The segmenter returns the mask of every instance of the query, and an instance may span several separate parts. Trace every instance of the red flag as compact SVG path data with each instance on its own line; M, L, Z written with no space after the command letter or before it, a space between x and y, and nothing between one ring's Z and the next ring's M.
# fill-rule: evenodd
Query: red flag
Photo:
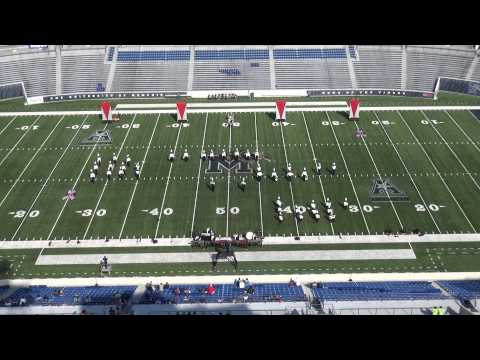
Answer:
M359 118L360 104L360 100L358 99L352 99L350 102L350 119L357 119Z
M278 121L282 121L286 120L286 101L284 100L277 100L276 103L276 120Z
M177 121L185 121L187 120L186 115L186 111L187 103L185 102L178 102L176 103L177 107Z
M111 104L108 102L105 101L101 103L102 115L102 120L105 121L112 121Z

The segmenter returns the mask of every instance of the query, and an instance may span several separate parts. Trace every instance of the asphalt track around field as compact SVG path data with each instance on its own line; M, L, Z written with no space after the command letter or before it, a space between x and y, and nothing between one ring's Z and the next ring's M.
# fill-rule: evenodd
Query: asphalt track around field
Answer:
M236 257L239 262L304 261L333 260L403 260L408 259L412 260L417 259L412 249L382 249L380 250L321 250L317 251L313 250L303 251L266 251L244 252L237 252ZM99 264L103 256L106 256L111 264L144 264L167 263L194 263L211 262L216 253L212 252L193 253L189 252L185 253L170 253L147 253L125 254L87 254L65 255L40 255L37 259L35 265L84 265Z

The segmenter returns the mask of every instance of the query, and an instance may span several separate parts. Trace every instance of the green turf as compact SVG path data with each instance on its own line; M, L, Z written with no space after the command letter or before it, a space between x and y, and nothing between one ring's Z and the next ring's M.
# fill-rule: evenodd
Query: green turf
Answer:
M210 264L203 263L159 264L130 264L114 265L112 276L167 276L227 274L267 274L290 273L364 273L415 272L459 272L480 271L480 242L472 242L466 243L452 242L450 243L416 243L410 244L416 255L416 260L344 261L312 261L266 262L259 263L247 262L241 262L237 273L228 263L219 263L214 273ZM98 267L94 265L50 266L38 266L34 265L41 250L1 250L0 255L0 262L6 261L14 266L7 273L0 271L0 278L27 278L94 277L98 276ZM176 247L170 248L152 248L146 247L140 249L136 248L70 249L47 249L43 251L43 255L64 254L83 254L92 253L101 254L105 253L173 251L189 251L189 248ZM292 246L290 251L312 249L336 250L398 248L405 248L409 244L336 244L334 245L318 245ZM266 246L261 250L281 250L288 251L286 246Z
M297 112L288 114L289 125L281 128L272 123L271 113L242 113L235 116L239 125L231 129L223 126L226 114L191 114L186 128L172 127L173 121L170 115L141 115L124 117L121 123L109 125L113 136L113 144L95 147L78 145L95 130L105 127L97 117L71 116L20 117L0 119L0 240L65 239L118 238L189 237L191 233L209 227L221 234L243 233L250 230L263 232L264 236L346 234L378 234L419 229L429 233L478 232L480 224L476 209L480 199L480 173L478 167L480 123L469 111L388 112L363 112L357 125L367 132L365 143L353 137L357 126L340 113ZM254 151L257 145L263 157L261 162L264 174L269 175L274 166L281 178L276 184L266 177L259 182L247 175L247 189L243 193L238 186L241 176L234 169L213 175L207 173L208 162L198 160L202 146L217 153L226 148ZM414 266L417 272L429 266L448 271L474 271L478 269L476 251L466 254L439 253L437 261L418 245L413 245L418 259L389 265L382 268ZM307 213L303 221L296 222L291 214L286 214L283 224L276 220L273 202L279 194L285 206L298 205L307 206L313 198L320 207L325 195L331 199L338 218L332 227L324 217L316 223ZM139 183L134 179L132 170L128 169L126 179L113 181L106 183L105 168L114 150L122 161L128 152L134 162L146 159ZM390 177L397 186L408 194L408 202L372 202L369 195L373 177ZM33 264L38 250L22 250L16 254L27 257L16 274L36 274L40 270ZM121 265L122 271L138 273L156 268L179 273L182 267L170 265L137 266ZM298 175L305 166L311 177L305 182L297 177L290 184L282 175L288 160ZM97 152L101 154L103 161L97 182L89 183L88 174ZM77 180L77 199L64 205L62 198ZM271 263L268 271L279 272L299 266ZM321 161L324 171L321 177L313 175L314 157ZM443 102L468 101L472 99L443 94ZM177 160L172 164L167 161L168 150L176 146ZM333 160L337 162L337 173L334 177L326 171ZM315 262L315 272L328 271L326 262ZM206 184L210 175L216 179L215 191L208 190ZM186 147L192 158L187 162L181 161L180 157ZM355 269L372 269L372 262L361 262ZM354 207L346 210L340 204L345 196ZM335 262L329 268L339 272L345 262ZM54 273L54 267L42 267L41 274ZM345 245L350 249L360 249L364 245ZM302 246L280 247L294 251ZM78 268L70 273L83 273L83 267ZM409 99L408 105L415 105L417 100ZM198 271L205 270L207 265L199 265ZM35 123L38 128L23 129ZM89 128L77 130L80 123ZM173 251L171 247L156 251ZM151 137L151 148L146 148Z
M78 150L78 143L95 129L104 127L96 119L89 117L83 123L91 128L76 131L68 127L82 123L83 117L42 117L37 121L38 129L29 131L11 152L12 147L25 132L16 128L33 122L36 118L18 118L0 135L6 142L1 150L0 207L3 224L0 233L1 238L12 239L50 239L118 238L121 232L123 238L145 237L190 236L191 230L204 230L208 225L222 235L253 230L263 231L264 235L359 234L418 229L428 232L470 232L480 227L480 222L475 215L478 196L477 154L480 148L465 137L457 125L476 138L480 131L480 123L467 112L452 112L457 124L453 124L446 112L365 112L359 124L368 134L365 142L353 139L355 125L339 113L290 113L287 127L273 126L269 114L237 114L239 126L232 129L223 126L224 114L194 115L187 128L173 128L170 116L141 115L124 118L123 125L133 125L130 130L119 125L110 125L114 141L112 145L100 146L92 152L91 147ZM281 177L276 184L267 177L259 182L247 175L247 188L244 193L238 187L241 177L234 169L222 173L206 174L208 163L198 161L205 130L205 150L214 149L216 153L228 148L231 133L231 148L255 150L257 136L264 174L269 175L274 166ZM313 198L320 206L325 196L331 199L338 218L332 229L326 218L316 222L307 215L303 221L297 223L289 213L282 225L276 221L273 202L279 194L285 206L295 204L307 206ZM137 185L130 167L124 180L116 179L106 184L105 167L114 150L122 161L128 152L134 162L146 159L141 178ZM373 177L389 177L409 198L408 202L372 202L369 193ZM311 175L306 182L297 177L290 183L282 177L287 161L292 163L297 176L305 166ZM88 174L97 152L101 154L103 162L97 183L89 183ZM187 163L179 159L172 164L166 160L169 149L174 148L178 138L177 157L187 148L192 157ZM77 180L77 199L64 205L62 198ZM324 172L321 177L313 176L314 156L323 164ZM217 180L214 193L207 188L206 183L211 175ZM345 196L356 208L345 210L340 204ZM333 160L337 163L337 173L334 177L327 171ZM422 124L426 117L439 121L434 130L431 125ZM415 204L431 204L429 211L418 211ZM39 147L58 123L57 128L39 151ZM25 220L18 211L27 210L32 210ZM147 143L152 134L152 147L147 151ZM378 125L378 118L387 123L382 126ZM64 150L71 141L73 146ZM355 193L362 207L357 204Z

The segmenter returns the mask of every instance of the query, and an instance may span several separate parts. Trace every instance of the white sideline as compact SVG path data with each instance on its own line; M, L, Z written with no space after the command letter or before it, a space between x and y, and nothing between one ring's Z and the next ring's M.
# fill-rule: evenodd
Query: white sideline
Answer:
M384 107L370 106L365 106L361 108L361 112L370 111L417 111L421 110L430 111L452 111L456 110L460 111L465 110L480 110L480 106L390 106ZM21 116L59 116L96 115L101 115L101 111L93 110L80 110L78 111L53 111L19 112L0 112L0 117ZM237 112L239 113L244 112L248 113L252 112L273 113L276 109L273 107L254 107L250 108L217 108L213 109L207 108L198 108L190 109L188 113L214 113ZM289 107L287 112L300 112L304 111L323 112L347 112L351 109L345 107ZM176 108L170 109L156 109L144 110L140 109L134 110L120 110L116 112L121 115L146 114L172 114L176 113ZM257 105L252 102L251 106Z
M480 242L480 234L474 233L454 233L448 234L443 234L405 235L320 235L301 236L299 240L295 240L295 236L269 236L264 238L263 245L282 245L331 244L368 244L401 243L407 244L410 243L437 243L460 242L464 243L473 242ZM152 243L151 237L140 238L120 239L110 239L106 241L103 239L96 239L81 241L77 244L76 239L53 240L22 240L6 241L0 242L0 250L27 249L58 248L70 249L85 248L136 247L136 248L147 247L157 247L190 246L191 238L157 238L158 243Z

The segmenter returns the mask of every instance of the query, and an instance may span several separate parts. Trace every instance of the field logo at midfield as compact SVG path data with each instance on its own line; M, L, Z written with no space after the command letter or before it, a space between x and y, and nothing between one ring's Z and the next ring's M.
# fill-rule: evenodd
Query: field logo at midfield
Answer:
M90 135L86 138L79 144L84 145L105 144L111 144L113 139L112 138L111 131L109 130L97 130L92 134Z
M385 178L382 180L378 178L373 178L373 184L369 196L372 201L409 201L407 194L396 186L391 180L390 178Z
M242 173L249 174L252 172L247 160L241 159L234 159L226 160L219 158L214 158L213 160L209 160L209 165L205 173L223 173L225 169L226 171L235 169L235 173Z

